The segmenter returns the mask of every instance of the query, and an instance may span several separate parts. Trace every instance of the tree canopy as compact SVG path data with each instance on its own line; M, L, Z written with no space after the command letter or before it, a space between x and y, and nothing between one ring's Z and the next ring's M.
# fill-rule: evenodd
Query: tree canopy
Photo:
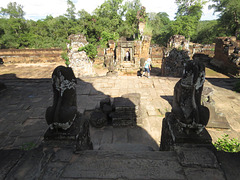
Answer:
M18 4L14 2L10 2L6 7L0 7L0 48L43 48L58 47L62 48L66 47L66 43L69 35L80 33L84 34L91 45L89 47L95 47L99 46L106 47L108 40L117 40L123 36L130 40L134 40L139 38L138 23L142 20L147 23L146 28L151 30L152 38L152 43L161 45L165 45L170 36L177 34L183 35L192 41L200 43L212 43L216 36L225 36L236 35L239 39L239 22L240 0L212 0L213 4L210 8L214 8L215 12L220 12L220 16L219 20L207 21L200 21L203 6L205 2L204 0L175 0L178 7L176 14L175 20L170 20L168 14L164 12L152 13L148 13L144 14L144 19L139 18L142 8L141 0L131 0L127 1L119 0L107 0L91 14L83 9L77 12L75 5L71 0L67 0L67 9L65 14L55 17L49 15L42 19L36 21L32 20L24 20L25 13L22 5Z
M7 6L7 8L5 8L1 7L0 15L3 17L18 18L22 18L22 20L25 14L25 12L23 10L23 6L18 4L15 2L10 2Z
M208 8L212 8L216 11L214 12L220 12L220 22L225 28L226 26L227 33L228 33L237 37L239 37L240 27L240 1L238 0L212 0L213 4Z
M178 10L176 14L175 21L172 25L171 30L173 34L179 34L183 35L189 39L193 36L196 31L198 24L199 21L202 15L202 9L205 2L204 0L176 0L176 4L178 5Z

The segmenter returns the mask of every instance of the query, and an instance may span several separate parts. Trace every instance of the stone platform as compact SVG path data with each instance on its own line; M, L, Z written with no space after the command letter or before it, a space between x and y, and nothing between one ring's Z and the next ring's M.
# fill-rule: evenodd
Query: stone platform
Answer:
M92 110L100 106L100 101L107 97L118 98L125 94L134 93L140 93L140 105L142 109L141 121L137 123L135 127L114 128L110 126L105 126L101 128L90 128L90 133L93 144L93 151L85 151L78 153L74 153L75 147L63 147L53 146L43 143L43 136L48 128L45 118L46 108L52 104L51 71L49 67L41 67L43 72L27 73L21 69L20 78L17 71L9 71L6 66L0 68L0 81L6 85L7 89L0 91L0 170L0 179L106 179L226 179L239 179L239 154L213 152L205 148L194 149L187 147L183 147L173 152L159 152L162 127L162 122L166 112L170 112L174 86L179 79L177 78L152 76L150 79L133 76L103 77L86 78L78 79L77 90L77 96L78 112L83 113L87 110ZM207 78L205 85L214 89L213 98L215 102L216 111L224 113L231 129L222 129L206 128L214 142L225 133L235 138L240 138L240 94L231 91L236 79L216 78ZM29 76L24 77L24 73L28 75L33 74L33 78Z

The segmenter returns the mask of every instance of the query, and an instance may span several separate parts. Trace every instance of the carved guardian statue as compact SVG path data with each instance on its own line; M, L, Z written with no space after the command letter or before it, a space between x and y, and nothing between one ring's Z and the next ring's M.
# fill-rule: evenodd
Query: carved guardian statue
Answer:
M187 63L185 64L182 78L178 81L174 88L174 96L172 108L172 112L175 118L184 132L188 134L192 132L200 133L208 123L209 115L209 109L201 105L201 96L205 79L205 68L203 64L197 61L187 61Z
M72 69L69 67L59 66L53 71L52 76L52 84L54 97L53 98L53 105L47 108L46 113L46 120L51 129L61 129L66 130L71 127L71 126L76 118L78 113L77 111L76 98L76 91L75 86L77 82L74 74Z

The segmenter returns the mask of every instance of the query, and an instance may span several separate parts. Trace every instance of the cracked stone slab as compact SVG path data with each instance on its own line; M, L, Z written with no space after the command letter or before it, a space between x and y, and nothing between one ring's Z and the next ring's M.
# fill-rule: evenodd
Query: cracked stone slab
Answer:
M144 153L146 152L130 153L122 152L114 151L116 152L96 151L86 151L80 153L77 158L66 167L62 175L63 178L71 178L100 179L116 179L120 178L129 179L174 179L186 179L182 168L178 162L176 157L173 152L152 152Z
M24 153L22 150L0 150L0 179L5 179L5 178L12 168L13 167L18 163L19 160L19 158L20 160Z
M195 166L209 168L217 168L219 167L218 162L216 157L212 151L206 148L202 147L194 148L176 147L176 151L178 155L179 161L184 167L190 167Z
M36 179L40 178L41 174L42 173L45 166L49 160L52 155L52 152L50 151L43 151L42 148L38 148L27 152L24 155L17 164L11 170L6 177L6 179Z
M213 180L213 179L218 180L225 180L225 179L224 175L222 171L217 169L203 168L188 168L184 169L184 170L188 180L202 180L206 179Z

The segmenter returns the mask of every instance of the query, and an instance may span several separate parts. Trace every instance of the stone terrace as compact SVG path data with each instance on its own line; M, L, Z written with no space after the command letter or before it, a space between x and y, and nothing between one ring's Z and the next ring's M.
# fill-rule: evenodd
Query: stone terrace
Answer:
M158 150L161 137L162 120L166 112L171 111L171 103L173 95L173 88L179 78L163 77L139 78L135 76L103 77L84 78L78 79L77 90L77 96L78 110L82 113L86 110L91 110L99 106L100 101L108 96L112 97L120 97L125 94L130 93L141 93L142 120L136 128L112 128L110 125L100 129L90 128L91 137L95 150L101 147L103 149L111 152L102 151L88 151L77 154L73 154L71 148L51 148L42 142L44 133L47 129L47 125L45 119L45 114L46 108L52 104L51 73L54 68L58 64L52 64L38 68L37 78L31 70L37 67L18 69L10 69L6 66L0 66L0 81L6 84L7 89L0 92L0 145L1 149L0 156L1 161L0 166L1 171L0 175L0 179L5 179L22 178L33 179L37 177L40 179L65 179L84 178L121 179L195 179L197 175L201 175L199 179L210 178L222 179L234 177L239 177L239 172L232 177L227 164L223 162L225 177L219 166L215 156L207 149L194 149L190 152L186 149L180 149L176 152L151 152L147 155L146 153L136 151L145 151L146 146L150 147L154 150ZM213 98L218 112L224 113L231 127L229 130L215 129L207 129L214 142L226 132L231 137L240 138L240 95L231 90L235 82L235 79L220 78L208 78L204 86L213 88L214 92ZM185 159L181 159L180 154L185 154ZM200 157L205 157L203 163ZM133 172L127 168L133 168ZM131 151L125 154L124 151ZM237 173L233 168L232 172ZM93 164L91 159L95 159ZM26 152L22 150L31 150ZM144 169L145 166L149 168Z

